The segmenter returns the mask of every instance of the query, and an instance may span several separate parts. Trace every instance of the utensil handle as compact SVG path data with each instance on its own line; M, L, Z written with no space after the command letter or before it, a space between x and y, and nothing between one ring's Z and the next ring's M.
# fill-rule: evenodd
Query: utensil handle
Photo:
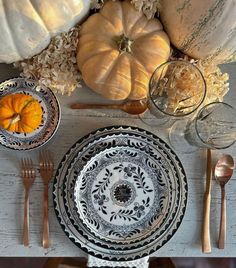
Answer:
M119 109L120 107L119 105L113 104L115 105L111 104L90 104L80 103L76 103L69 106L73 109Z
M23 234L23 245L25 246L29 246L29 189L26 189L25 192L24 210L24 217Z
M49 227L48 210L48 185L45 185L44 188L44 201L43 208L44 206L43 219L43 239L42 243L44 248L48 248L49 246Z
M219 249L224 249L225 245L226 227L226 204L225 193L225 189L222 185L221 188L221 216L220 225L219 238L218 245Z
M210 253L211 251L210 233L210 210L211 194L209 193L205 193L204 198L204 207L203 224L202 242L202 252L205 253Z

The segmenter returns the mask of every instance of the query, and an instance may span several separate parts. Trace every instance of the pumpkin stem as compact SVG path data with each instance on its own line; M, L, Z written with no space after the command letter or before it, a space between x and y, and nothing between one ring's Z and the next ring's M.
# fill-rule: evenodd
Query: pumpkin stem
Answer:
M131 53L131 46L133 42L133 40L131 40L123 34L124 35L119 36L116 41L117 44L120 52L126 52Z
M11 125L17 123L19 120L20 122L20 118L21 119L19 114L15 114L12 119L11 121Z

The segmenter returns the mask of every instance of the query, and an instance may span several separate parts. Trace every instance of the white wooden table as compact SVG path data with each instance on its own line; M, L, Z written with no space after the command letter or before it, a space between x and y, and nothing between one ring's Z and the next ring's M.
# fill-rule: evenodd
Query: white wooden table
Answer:
M43 209L42 205L43 195L43 183L38 175L31 190L30 199L30 244L29 248L25 248L22 244L23 216L23 211L24 191L20 176L19 165L19 160L24 156L29 156L33 158L36 165L39 150L35 150L31 152L17 152L9 150L0 146L0 256L60 256L75 257L86 256L86 254L73 244L64 233L59 224L54 211L52 199L52 194L50 194L50 201L49 211L51 246L49 249L45 250L41 247ZM141 127L153 132L162 138L167 141L167 133L156 128L149 127L141 122L136 116L131 116L119 111L104 111L72 110L67 106L72 102L76 101L93 102L106 102L100 97L85 87L75 91L71 97L65 96L58 96L61 104L62 114L62 118L58 131L52 140L45 146L53 152L56 166L70 146L80 138L86 134L98 128L110 125L124 124ZM180 227L172 239L152 256L169 257L198 257L205 256L201 251L201 240L202 206L205 178L206 153L204 149L191 155L179 155L187 175L189 187L188 201L186 213L182 223ZM214 181L212 188L211 219L211 227L212 253L207 257L236 257L236 173L227 186L227 242L224 250L217 249L217 243L220 209L220 190L218 185ZM236 107L236 64L231 64L223 67L229 72L231 79L230 81L231 89L225 100ZM18 72L9 65L0 64L0 81L18 76ZM225 151L231 154L236 158L236 145ZM215 159L223 152L222 151L214 152ZM52 185L51 183L50 193L52 192Z

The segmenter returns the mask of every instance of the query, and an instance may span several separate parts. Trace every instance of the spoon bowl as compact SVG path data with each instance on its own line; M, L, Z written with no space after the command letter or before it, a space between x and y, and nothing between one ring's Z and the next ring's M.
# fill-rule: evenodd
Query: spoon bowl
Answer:
M147 103L146 99L142 99L144 100L130 101L128 101L122 104L120 108L122 110L127 113L131 114L136 115L144 113L147 109Z
M214 173L216 181L221 185L221 184L225 185L230 179L233 173L234 169L234 161L231 155L224 155L220 157L215 167L215 171Z

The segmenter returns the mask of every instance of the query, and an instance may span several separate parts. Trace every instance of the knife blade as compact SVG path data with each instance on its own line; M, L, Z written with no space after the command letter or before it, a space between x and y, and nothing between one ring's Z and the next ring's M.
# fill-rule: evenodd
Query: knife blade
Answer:
M211 251L210 229L210 210L211 194L211 190L212 170L212 163L211 150L209 149L207 149L207 158L206 177L206 183L204 197L204 201L203 220L202 239L202 252L205 253L210 253Z

